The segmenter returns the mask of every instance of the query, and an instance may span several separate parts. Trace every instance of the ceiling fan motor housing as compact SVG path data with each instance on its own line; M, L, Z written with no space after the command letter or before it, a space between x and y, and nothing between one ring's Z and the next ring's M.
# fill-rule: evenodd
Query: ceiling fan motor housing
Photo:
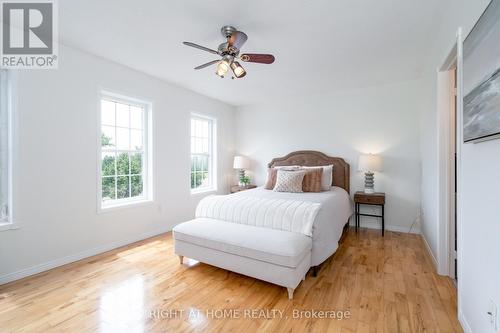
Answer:
M228 54L228 42L224 42L219 45L218 50L219 54L222 55Z

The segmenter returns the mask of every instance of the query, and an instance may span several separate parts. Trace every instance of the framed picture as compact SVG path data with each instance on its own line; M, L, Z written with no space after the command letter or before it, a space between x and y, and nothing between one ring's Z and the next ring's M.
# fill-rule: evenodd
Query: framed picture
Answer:
M464 142L478 142L500 138L500 12L500 0L493 0L465 40L463 46L464 55L463 72L464 99L463 104L463 134Z

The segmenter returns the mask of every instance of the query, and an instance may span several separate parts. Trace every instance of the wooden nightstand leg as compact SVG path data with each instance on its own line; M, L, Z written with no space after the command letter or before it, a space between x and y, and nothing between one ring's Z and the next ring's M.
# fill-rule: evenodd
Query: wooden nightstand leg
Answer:
M358 207L356 202L355 205L355 229L357 232L358 226L358 217L357 212L358 214Z
M380 206L382 207L382 236L384 236L385 228L385 222L384 205Z
M356 232L358 231L359 221L359 204L357 203L355 203L355 228Z
M361 218L359 214L360 214L360 203L358 203L357 206L357 229L361 228L360 227L360 218Z

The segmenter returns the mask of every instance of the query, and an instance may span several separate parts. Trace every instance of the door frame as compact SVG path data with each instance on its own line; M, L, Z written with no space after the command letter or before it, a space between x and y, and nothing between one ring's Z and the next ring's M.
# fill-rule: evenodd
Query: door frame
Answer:
M455 217L454 211L456 208L457 250L456 256L458 265L456 276L460 282L461 227L460 198L461 148L462 136L462 104L463 100L462 85L462 31L458 29L455 42L441 65L437 70L437 116L438 132L437 138L438 184L438 233L437 268L438 274L449 276L455 280L454 267L454 259L455 254L452 250L454 246L454 227ZM453 146L453 136L455 137L456 171L452 162ZM456 69L456 91L451 88L452 76ZM452 98L456 97L455 104L456 119L453 119L452 111ZM456 187L456 200L452 188L455 176L457 180Z

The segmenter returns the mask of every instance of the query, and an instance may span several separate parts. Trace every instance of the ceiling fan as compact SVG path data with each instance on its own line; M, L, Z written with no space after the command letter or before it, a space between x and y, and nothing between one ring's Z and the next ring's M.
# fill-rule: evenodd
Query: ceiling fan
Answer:
M222 78L226 75L230 68L235 76L231 78L241 78L246 75L246 71L237 60L240 60L244 62L249 62L265 64L272 64L275 59L273 55L269 54L256 54L246 53L240 55L240 50L244 43L247 41L248 37L244 32L238 30L232 26L223 26L221 29L221 33L226 40L226 42L220 44L217 50L212 49L190 42L183 42L183 44L192 47L203 50L210 53L219 55L223 58L219 60L214 60L196 67L193 69L198 70L212 65L217 64L216 74Z

